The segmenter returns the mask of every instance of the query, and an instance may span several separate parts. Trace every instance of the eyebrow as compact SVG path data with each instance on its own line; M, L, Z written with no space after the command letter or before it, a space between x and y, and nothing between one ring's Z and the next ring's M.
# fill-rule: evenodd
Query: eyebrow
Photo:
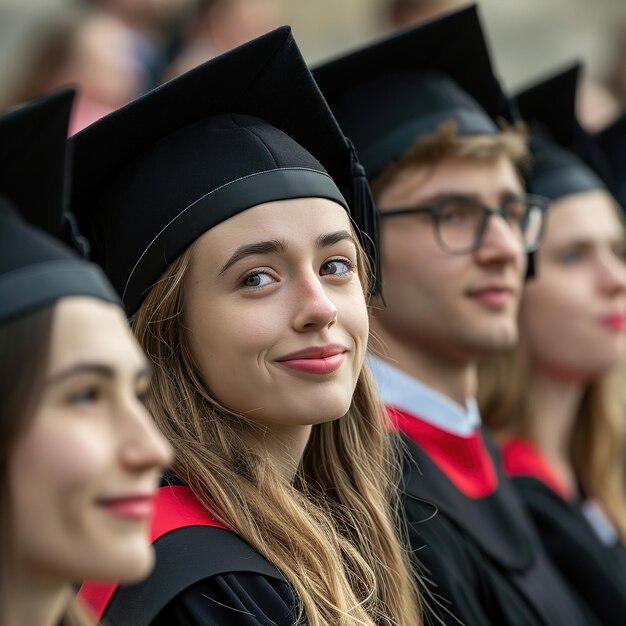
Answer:
M94 374L107 379L112 380L116 377L116 372L114 368L106 364L85 362L79 363L55 374L46 380L44 384L51 385L56 385L63 381L76 376L87 374ZM138 371L135 376L135 381L150 375L151 369L150 365L146 364L143 368Z
M240 246L231 256L220 269L218 273L220 275L227 271L232 266L241 260L249 256L254 255L282 252L286 250L287 245L283 242L278 240L268 240Z
M288 246L284 241L276 240L268 240L240 246L220 268L218 275L222 275L232 266L248 256L285 252ZM356 246L354 238L350 232L346 230L342 230L334 232L321 234L316 240L315 246L320 249L334 245L340 241L349 240Z
M460 201L467 200L475 202L482 205L486 204L477 193L451 192L443 192L435 195L429 196L409 205L405 205L397 207L398 209L407 208L417 208L422 207L429 208L442 202L458 200ZM502 189L499 193L500 203L510 200L523 198L526 195L524 191L517 192L509 189ZM395 210L395 206L387 209L380 209L380 212L384 214L386 210Z
M316 241L316 247L320 249L322 248L329 247L338 243L345 240L349 240L351 242L356 246L356 242L353 236L349 231L345 230L342 230L330 233L326 233L319 236Z

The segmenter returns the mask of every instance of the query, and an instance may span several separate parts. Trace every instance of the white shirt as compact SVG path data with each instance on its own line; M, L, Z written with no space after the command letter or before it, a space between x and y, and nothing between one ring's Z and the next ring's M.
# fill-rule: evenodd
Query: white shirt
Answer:
M385 404L390 405L407 412L440 429L455 435L466 438L471 437L481 424L481 419L477 403L474 398L467 398L465 407L457 403L435 390L390 364L375 356L368 354L367 359Z

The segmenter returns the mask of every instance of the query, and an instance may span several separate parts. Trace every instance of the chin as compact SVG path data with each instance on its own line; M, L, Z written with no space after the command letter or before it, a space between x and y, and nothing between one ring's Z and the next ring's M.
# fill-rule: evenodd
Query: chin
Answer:
M134 551L134 559L132 552L126 553L124 558L119 560L118 565L118 575L112 579L124 584L131 584L141 581L149 575L154 567L155 561L154 549L150 546L147 546L140 551Z
M310 425L312 426L335 421L345 416L349 409L350 405L348 403L347 407L315 407L315 412L309 412L295 416L291 419L291 424Z
M489 356L495 353L508 350L514 347L518 341L518 333L516 324L491 324L493 325L483 327L465 335L467 345L473 349L480 356Z

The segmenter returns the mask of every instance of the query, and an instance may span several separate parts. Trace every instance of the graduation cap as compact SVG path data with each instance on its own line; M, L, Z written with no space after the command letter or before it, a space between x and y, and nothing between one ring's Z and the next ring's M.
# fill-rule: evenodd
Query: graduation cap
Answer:
M255 205L271 201L308 197L328 198L348 209L371 259L375 259L375 212L364 172L315 83L287 26L282 27L220 56L163 85L90 126L73 138L75 168L72 203L82 229L91 239L96 258L120 292L129 316L136 312L146 294L167 267L183 251L203 233L223 221Z
M96 265L86 262L56 238L72 234L64 211L65 195L66 139L70 111L74 94L73 90L64 90L23 106L0 117L0 323L45 307L66 296L86 295L112 302L120 302L102 272Z
M420 135L434 133L442 123L451 120L456 121L458 134L497 134L499 120L513 121L508 102L495 76L476 7L472 6L405 30L315 68L313 73L345 133L353 142L370 179L409 149Z
M599 147L603 152L606 159L607 169L610 173L610 186L615 196L623 208L626 212L626 109L621 116L612 124L599 133L596 138Z
M607 188L602 179L607 175L603 156L599 151L593 138L581 126L576 117L576 95L581 66L577 63L520 92L515 98L521 116L529 126L531 131L530 147L533 158L533 167L529 182L530 191L546 196L553 200L569 194Z

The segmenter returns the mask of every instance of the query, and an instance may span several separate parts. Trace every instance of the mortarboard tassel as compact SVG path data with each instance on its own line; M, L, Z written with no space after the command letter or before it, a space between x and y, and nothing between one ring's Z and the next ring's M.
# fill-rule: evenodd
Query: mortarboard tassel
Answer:
M371 270L369 289L370 296L382 296L380 261L378 253L378 219L371 191L364 168L359 161L352 142L347 140L350 146L352 179L351 208L353 212L353 218L359 229L361 242L369 259Z

